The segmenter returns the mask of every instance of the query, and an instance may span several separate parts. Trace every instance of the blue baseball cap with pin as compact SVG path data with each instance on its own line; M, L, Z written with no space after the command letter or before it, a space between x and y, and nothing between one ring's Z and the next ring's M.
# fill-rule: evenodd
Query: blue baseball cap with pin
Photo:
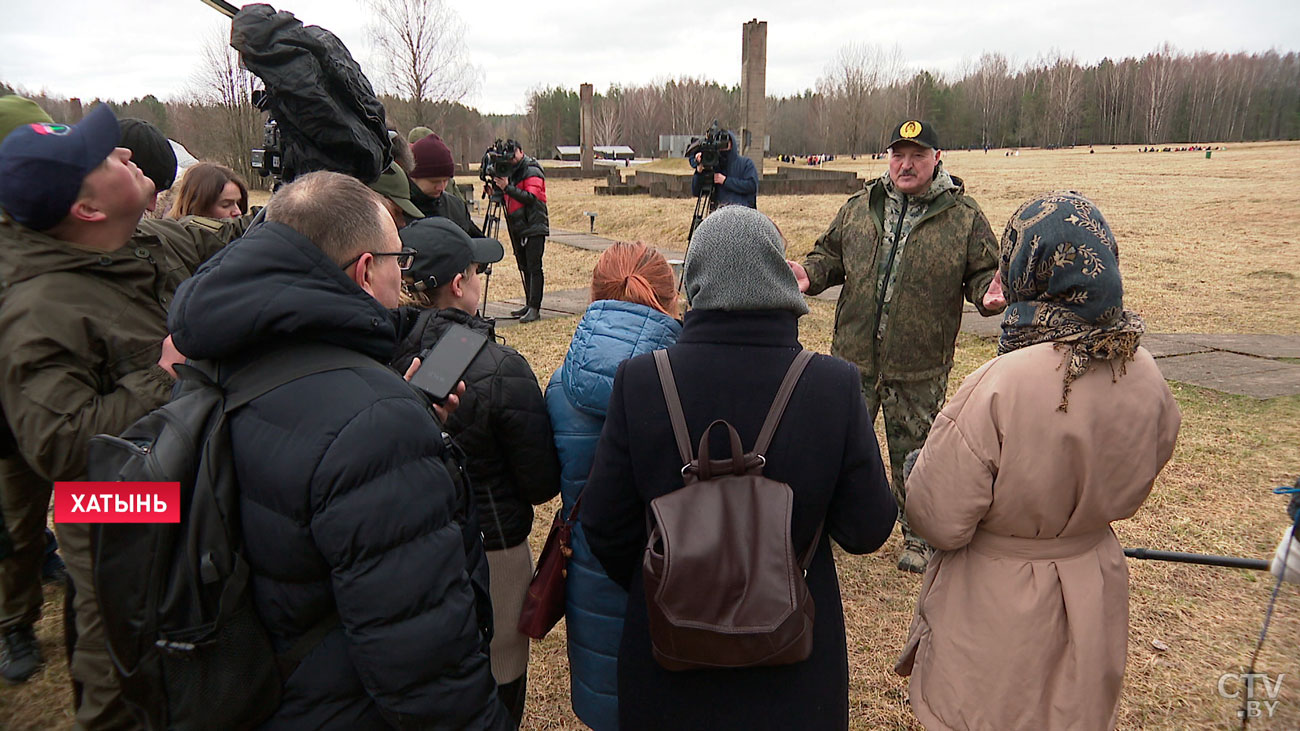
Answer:
M118 145L120 131L116 116L106 104L100 104L90 111L81 122L71 125L46 122L22 125L11 132L0 145L0 208L11 220L37 231L43 231L53 227L67 216L80 191L83 180L109 156Z

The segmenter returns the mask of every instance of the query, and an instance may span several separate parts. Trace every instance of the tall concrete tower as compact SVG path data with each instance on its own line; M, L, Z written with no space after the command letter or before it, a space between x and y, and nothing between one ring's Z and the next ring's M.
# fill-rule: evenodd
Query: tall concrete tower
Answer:
M594 171L594 108L593 85L588 83L580 84L580 141L581 149L580 158L582 171Z
M743 25L741 96L742 124L741 128L740 153L748 157L754 162L755 168L761 178L763 169L764 143L766 135L766 97L765 90L767 22L754 19Z

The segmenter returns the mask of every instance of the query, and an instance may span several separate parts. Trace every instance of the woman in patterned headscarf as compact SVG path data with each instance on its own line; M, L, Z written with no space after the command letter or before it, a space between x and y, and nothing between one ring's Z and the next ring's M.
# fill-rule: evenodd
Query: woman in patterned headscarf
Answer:
M1127 566L1109 523L1132 516L1148 495L1157 474L1171 456L1180 422L1177 406L1151 355L1139 345L1143 321L1123 306L1117 244L1097 206L1075 192L1044 194L1024 204L1010 219L1002 239L1000 275L1008 302L998 356L970 375L940 413L908 479L908 516L914 530L939 550L925 575L907 646L895 670L910 677L910 701L919 720L929 729L1114 729L1126 657L1128 614Z

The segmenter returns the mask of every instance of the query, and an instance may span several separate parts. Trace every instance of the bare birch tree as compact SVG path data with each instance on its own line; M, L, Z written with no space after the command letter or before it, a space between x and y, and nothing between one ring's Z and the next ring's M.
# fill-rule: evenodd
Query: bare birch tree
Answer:
M996 131L1000 131L1005 112L1010 82L1010 67L1007 59L1002 53L982 53L977 69L973 75L974 98L980 126L980 142L982 147L987 148L993 146ZM1002 138L998 136L999 146Z
M1146 105L1145 128L1147 142L1152 143L1164 141L1168 116L1173 98L1176 64L1173 46L1165 42L1159 49L1144 58L1141 67L1143 79L1143 88L1146 94Z
M464 42L464 23L454 9L444 0L360 0L373 21L366 28L374 54L380 65L387 92L411 102L417 124L435 124L439 121L429 117L435 101L461 101L478 87L481 73L469 60Z
M617 97L601 96L594 101L593 108L593 134L596 145L613 145L620 144L623 132L621 119L620 108Z
M862 152L875 145L887 133L882 129L890 123L882 121L900 113L897 108L905 107L906 97L902 93L885 94L887 87L900 86L906 73L906 66L901 50L896 46L889 49L869 44L852 43L840 48L817 84L818 91L832 100L832 111L842 143L835 147L846 147L849 152Z
M1049 60L1045 77L1048 96L1048 110L1051 122L1049 143L1058 146L1073 144L1082 87L1083 70L1079 67L1074 57L1065 57L1056 52Z
M229 46L227 32L215 27L205 38L201 47L201 62L191 78L192 96L211 107L217 119L202 132L215 140L218 159L251 181L256 180L257 172L249 165L250 149L262 146L263 116L252 103L253 91L262 87L260 80L241 65L237 52Z

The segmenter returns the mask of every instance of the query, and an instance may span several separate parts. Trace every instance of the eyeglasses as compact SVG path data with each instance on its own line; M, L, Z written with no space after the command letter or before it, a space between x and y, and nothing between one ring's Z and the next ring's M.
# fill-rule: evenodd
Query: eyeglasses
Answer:
M396 257L396 261L400 270L405 271L410 269L413 263L415 255L418 253L415 249L403 247L399 252L363 252L355 257L344 263L341 267L345 270L349 268L358 261L363 256L368 253L375 257L390 256Z

